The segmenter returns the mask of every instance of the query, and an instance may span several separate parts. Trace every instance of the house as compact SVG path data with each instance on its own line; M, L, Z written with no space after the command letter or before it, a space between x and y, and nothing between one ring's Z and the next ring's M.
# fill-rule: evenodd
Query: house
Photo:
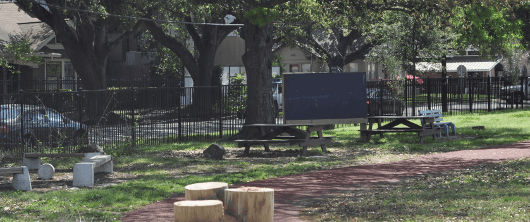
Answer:
M502 72L503 68L502 63L502 58L496 59L488 59L479 57L478 49L468 48L465 52L458 55L448 56L446 60L447 77L495 77L502 76ZM442 68L441 63L421 62L416 65L416 70L420 73L419 76L426 77L437 78L441 77L441 72ZM465 67L465 73L460 75L457 68L461 66Z
M58 78L66 79L71 78L77 78L71 64L65 56L64 49L61 44L56 41L54 33L48 26L41 22L36 18L20 10L18 6L10 2L0 2L0 17L2 22L0 24L0 40L3 44L12 42L17 39L27 39L32 50L37 51L33 55L42 59L40 64L27 63L15 60L9 55L2 51L2 56L13 66L16 71L11 71L4 68L1 70L2 76L1 93L4 94L15 92L25 88L19 84L20 80L54 80Z
M277 57L281 57L281 66L273 67L272 74L274 75L278 75L286 73L327 73L331 72L327 65L310 53L306 53L299 48L285 47L281 47L273 51L273 56ZM238 73L245 73L245 68L241 57L244 53L244 40L236 35L230 35L223 41L216 52L215 63L223 66L223 70L222 81L224 85L229 84L229 78L236 75ZM386 78L381 65L366 63L362 60L357 60L343 67L343 72L367 72L367 79L371 79Z
M64 89L77 90L78 88L77 81L78 77L71 62L62 44L58 41L52 29L34 16L23 11L14 3L10 2L0 1L0 41L3 44L10 43L18 39L27 39L32 50L36 52L32 54L42 58L40 63L36 64L13 60L11 55L4 52L0 51L0 56L6 59L14 67L15 71L6 69L0 69L1 76L0 83L0 94L7 94L17 92L21 90L27 91ZM125 38L109 55L107 68L107 78L116 78L120 79L127 78L140 78L149 77L149 65L145 65L153 59L138 51L136 40L131 35L129 38Z

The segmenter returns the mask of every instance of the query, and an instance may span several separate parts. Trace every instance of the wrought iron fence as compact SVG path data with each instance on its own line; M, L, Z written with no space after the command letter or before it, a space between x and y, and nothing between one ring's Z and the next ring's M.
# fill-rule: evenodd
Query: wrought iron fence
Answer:
M98 144L108 150L119 149L132 149L136 146L141 145L225 138L238 133L244 122L238 110L243 106L245 85L230 85L228 86L186 88L182 87L133 88L114 90L104 90L69 92L25 92L1 96L3 102L0 114L0 145L4 151L8 151L19 156L24 153L31 152L51 153L72 152L89 143Z
M417 114L418 110L438 109L444 112L448 115L468 113L489 112L494 110L513 109L527 107L530 105L527 99L530 99L527 86L528 84L527 77L521 77L519 83L514 86L508 86L502 77L477 77L475 78L429 78L421 79L421 81L408 79L406 80L389 80L367 81L367 90L369 98L369 110L368 115L401 115L401 109L403 115L412 116ZM388 95L378 96L373 96L370 100L370 92L374 91L381 92ZM403 104L402 107L398 104Z
M109 90L54 92L23 92L1 95L0 130L0 142L1 150L13 153L20 157L22 153L33 152L50 153L73 152L88 143L98 144L107 150L134 150L135 146L143 145L226 138L238 133L244 122L244 107L246 103L246 85L235 85L208 87L173 87L170 81L166 79L164 87L140 87ZM416 115L418 110L435 109L442 109L446 115L528 107L530 103L526 100L528 92L512 89L517 88L527 89L528 82L524 77L517 86L507 87L501 78L461 78L433 79L427 78L420 82L409 80L394 81L390 80L372 81L367 82L368 102L368 115ZM370 92L381 95L371 97ZM520 94L525 96L520 100ZM282 122L279 117L276 122Z
M69 77L61 78L55 77L44 80L39 79L9 80L0 80L0 94L8 94L19 93L20 91L29 92L48 92L71 91L78 91L83 89L82 79ZM134 87L142 88L159 87L180 87L182 82L179 78L140 78L136 79L106 79L106 84L109 89L122 89Z

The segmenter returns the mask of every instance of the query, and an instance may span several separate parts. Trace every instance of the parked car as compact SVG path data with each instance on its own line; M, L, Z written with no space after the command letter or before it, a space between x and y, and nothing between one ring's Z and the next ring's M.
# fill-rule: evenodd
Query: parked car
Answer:
M405 106L404 102L400 99L394 96L391 91L386 89L372 88L367 88L367 103L368 109L367 113L371 116L386 115L393 115L402 116L404 112Z
M41 144L44 146L52 146L83 145L88 143L85 125L71 120L60 113L53 109L42 106L19 104L5 104L0 106L0 145L8 147L18 147L16 146L32 147Z
M530 88L530 77L528 77L523 80L524 82L521 84L503 87L501 90L501 99L505 100L509 103L515 103L522 104L524 100L526 100L530 99L530 94L529 96L530 91L529 86Z

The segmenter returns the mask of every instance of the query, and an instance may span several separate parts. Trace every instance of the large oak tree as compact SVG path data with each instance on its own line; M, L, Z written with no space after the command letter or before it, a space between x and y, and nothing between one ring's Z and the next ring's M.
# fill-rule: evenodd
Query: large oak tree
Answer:
M111 16L106 14L123 15L138 15L138 11L133 9L137 1L121 0L107 0L103 1L81 0L74 1L66 0L48 0L44 1L32 0L17 0L16 3L25 11L34 15L40 20L52 28L55 33L57 38L62 44L77 74L82 80L85 89L106 89L106 72L108 57L111 52L123 39L137 30L139 26L139 21Z

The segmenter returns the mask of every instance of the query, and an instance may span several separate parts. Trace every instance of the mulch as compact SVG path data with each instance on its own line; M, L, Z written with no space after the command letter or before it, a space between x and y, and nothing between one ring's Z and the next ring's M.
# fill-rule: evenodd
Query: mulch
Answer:
M274 188L274 221L280 222L287 221L303 221L300 217L299 211L309 202L320 200L331 194L357 189L361 187L368 187L377 183L397 182L406 177L452 170L460 169L473 165L530 157L530 140L514 144L490 147L482 149L466 150L426 155L405 160L388 163L364 165L328 170L318 171L250 182L229 187L231 188L243 186ZM174 221L173 208L174 202L185 200L183 195L148 205L143 208L130 212L122 218L122 221Z

